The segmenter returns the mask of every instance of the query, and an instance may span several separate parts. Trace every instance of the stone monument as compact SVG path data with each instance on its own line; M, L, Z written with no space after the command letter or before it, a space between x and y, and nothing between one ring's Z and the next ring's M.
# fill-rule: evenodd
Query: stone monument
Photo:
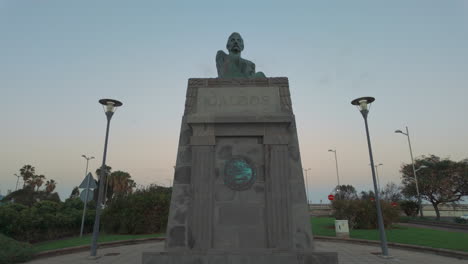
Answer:
M244 47L243 40L237 32L229 37L227 47L229 55L219 50L216 59L219 78L204 79L194 78L188 80L184 115L182 121L166 239L165 252L143 252L143 264L174 264L178 263L203 264L261 264L265 263L284 264L307 264L338 263L336 252L315 252L307 205L297 133L287 78L266 78L263 73L255 73L255 64L239 56Z

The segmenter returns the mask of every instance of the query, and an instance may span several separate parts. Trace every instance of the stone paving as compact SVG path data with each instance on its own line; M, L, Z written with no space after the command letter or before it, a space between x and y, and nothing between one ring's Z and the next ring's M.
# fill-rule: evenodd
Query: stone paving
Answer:
M420 263L425 264L457 264L468 263L468 260L460 260L453 258L440 256L433 254L417 252L406 250L389 248L389 253L394 257L390 259L384 259L375 254L380 252L380 247L356 244L328 242L316 241L317 250L322 251L334 251L339 253L339 264L416 264ZM131 263L140 264L142 252L155 251L162 251L165 242L152 242L148 243L100 249L98 253L101 257L94 260L88 259L89 252L84 252L39 259L28 262L30 264L93 264L97 263L108 264L123 264Z

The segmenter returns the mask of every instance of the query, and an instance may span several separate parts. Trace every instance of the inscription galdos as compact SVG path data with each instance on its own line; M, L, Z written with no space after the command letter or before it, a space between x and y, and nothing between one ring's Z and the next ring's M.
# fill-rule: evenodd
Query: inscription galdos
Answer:
M232 88L199 88L198 97L197 113L204 114L240 113L250 113L254 114L263 113L275 113L280 111L279 106L279 92L277 87L241 87L243 88L234 87Z

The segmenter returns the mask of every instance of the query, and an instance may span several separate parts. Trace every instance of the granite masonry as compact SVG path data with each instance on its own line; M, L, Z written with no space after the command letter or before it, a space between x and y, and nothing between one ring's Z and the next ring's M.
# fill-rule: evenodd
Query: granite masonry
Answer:
M143 254L143 264L161 263L166 264L186 263L195 264L255 264L260 263L287 264L338 263L336 252L315 252L306 200L305 189L297 134L287 78L215 78L211 79L189 79L186 97L185 110L182 120L167 233L166 252L148 252Z

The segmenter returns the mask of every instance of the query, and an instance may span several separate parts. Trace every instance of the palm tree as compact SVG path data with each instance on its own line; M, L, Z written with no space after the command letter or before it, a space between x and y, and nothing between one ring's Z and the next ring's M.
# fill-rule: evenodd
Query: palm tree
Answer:
M44 182L45 176L43 175L36 175L33 177L35 184L36 187L37 185L37 190L35 191L39 191L39 189L42 185Z
M31 181L35 174L35 169L33 166L29 165L24 165L20 170L20 174L23 178L23 189L25 186L25 184L29 184L28 185L32 183ZM33 188L34 190L34 185Z
M45 185L46 189L46 192L50 194L51 193L53 192L56 187L56 183L55 180L51 179L52 180L48 180Z
M125 195L132 192L134 187L136 186L135 182L131 179L131 175L129 173L122 171L116 171L111 174L109 181L109 186L113 188L112 189L113 193L120 195Z

